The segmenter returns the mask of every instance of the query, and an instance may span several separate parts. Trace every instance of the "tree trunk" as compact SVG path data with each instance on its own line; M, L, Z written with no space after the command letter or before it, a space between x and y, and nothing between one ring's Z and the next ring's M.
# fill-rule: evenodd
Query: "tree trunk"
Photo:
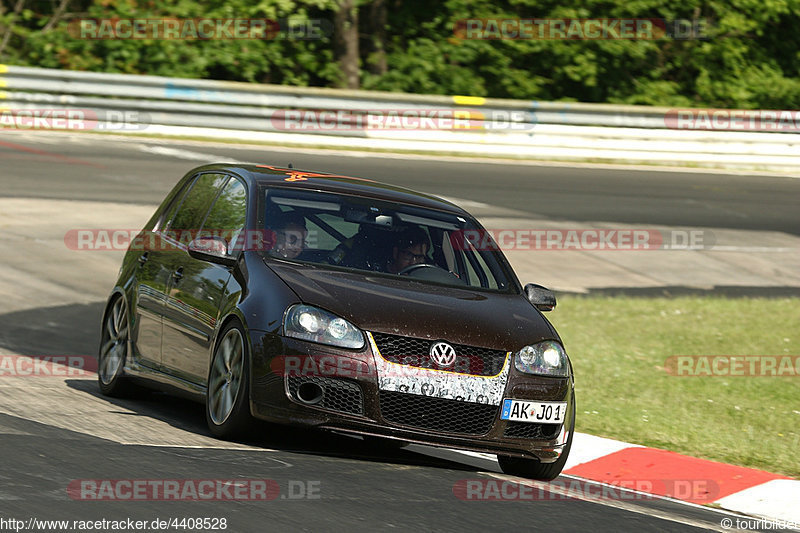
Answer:
M334 52L336 59L340 66L342 74L340 86L350 89L358 89L360 85L359 70L358 20L358 12L354 0L340 0L338 10L334 18Z
M1 57L11 37L13 32L13 28L15 21L17 17L21 12L24 6L25 0L18 0L15 5L13 13L8 20L8 25L5 29L5 32L0 43L0 55Z
M61 20L66 10L70 0L61 0L61 2L54 12L53 16L50 19L42 29L42 33L50 31L55 27L56 27Z
M386 54L387 30L387 11L386 0L374 0L370 6L370 18L369 22L370 30L370 49L367 61L369 71L373 74L382 75L386 73L388 69Z

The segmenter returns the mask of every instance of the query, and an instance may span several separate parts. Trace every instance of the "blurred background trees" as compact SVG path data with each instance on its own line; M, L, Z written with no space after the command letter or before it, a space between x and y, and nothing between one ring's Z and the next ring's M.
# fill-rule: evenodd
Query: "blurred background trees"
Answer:
M800 0L684 0L583 0L568 5L552 0L264 0L256 2L237 0L0 0L0 62L42 67L298 85L355 88L435 94L453 94L543 100L563 100L680 106L704 106L745 108L800 109ZM710 19L707 40L472 40L460 38L454 30L460 19L493 17L522 18L615 18ZM281 34L267 40L79 40L69 33L69 21L84 18L256 18L278 20L301 31L306 20L322 19L325 31L321 40Z

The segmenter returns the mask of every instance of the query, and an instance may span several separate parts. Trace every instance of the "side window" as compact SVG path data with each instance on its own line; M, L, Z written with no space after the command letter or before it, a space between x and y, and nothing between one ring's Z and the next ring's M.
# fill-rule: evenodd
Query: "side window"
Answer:
M179 191L174 195L170 202L168 207L164 210L158 223L158 229L163 230L173 218L178 208L181 204L187 192L191 187L195 179L193 178L186 181Z
M202 222L212 201L216 196L220 188L228 178L228 176L217 174L201 174L194 182L171 221L168 229L176 231L189 230L197 230Z
M231 251L233 243L244 228L246 220L246 191L244 186L239 180L232 178L222 191L209 212L203 225L203 232L209 232L213 235L219 235L226 239L229 251Z

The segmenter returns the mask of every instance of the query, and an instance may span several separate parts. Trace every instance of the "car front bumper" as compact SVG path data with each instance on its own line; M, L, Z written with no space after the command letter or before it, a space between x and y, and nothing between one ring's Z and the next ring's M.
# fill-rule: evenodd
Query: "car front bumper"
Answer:
M264 333L253 342L253 362L251 377L251 413L258 418L277 423L308 426L360 435L378 436L421 444L520 457L535 458L544 463L554 462L560 457L567 441L569 431L574 427L573 378L550 378L521 374L513 368L506 368L499 397L536 401L567 402L567 417L561 425L506 421L500 419L500 405L471 402L386 389L386 380L380 380L380 361L370 345L358 353ZM309 391L323 390L321 399L299 387L310 383ZM463 377L475 383L475 375Z

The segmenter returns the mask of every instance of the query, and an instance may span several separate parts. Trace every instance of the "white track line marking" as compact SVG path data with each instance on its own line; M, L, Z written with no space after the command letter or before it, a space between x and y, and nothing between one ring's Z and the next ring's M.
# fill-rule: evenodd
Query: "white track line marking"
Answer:
M235 164L253 164L251 163L243 162L224 156L219 156L212 154L192 151L188 150L155 145L139 145L140 150L144 152L187 160L204 162L209 163L213 163L223 161Z

